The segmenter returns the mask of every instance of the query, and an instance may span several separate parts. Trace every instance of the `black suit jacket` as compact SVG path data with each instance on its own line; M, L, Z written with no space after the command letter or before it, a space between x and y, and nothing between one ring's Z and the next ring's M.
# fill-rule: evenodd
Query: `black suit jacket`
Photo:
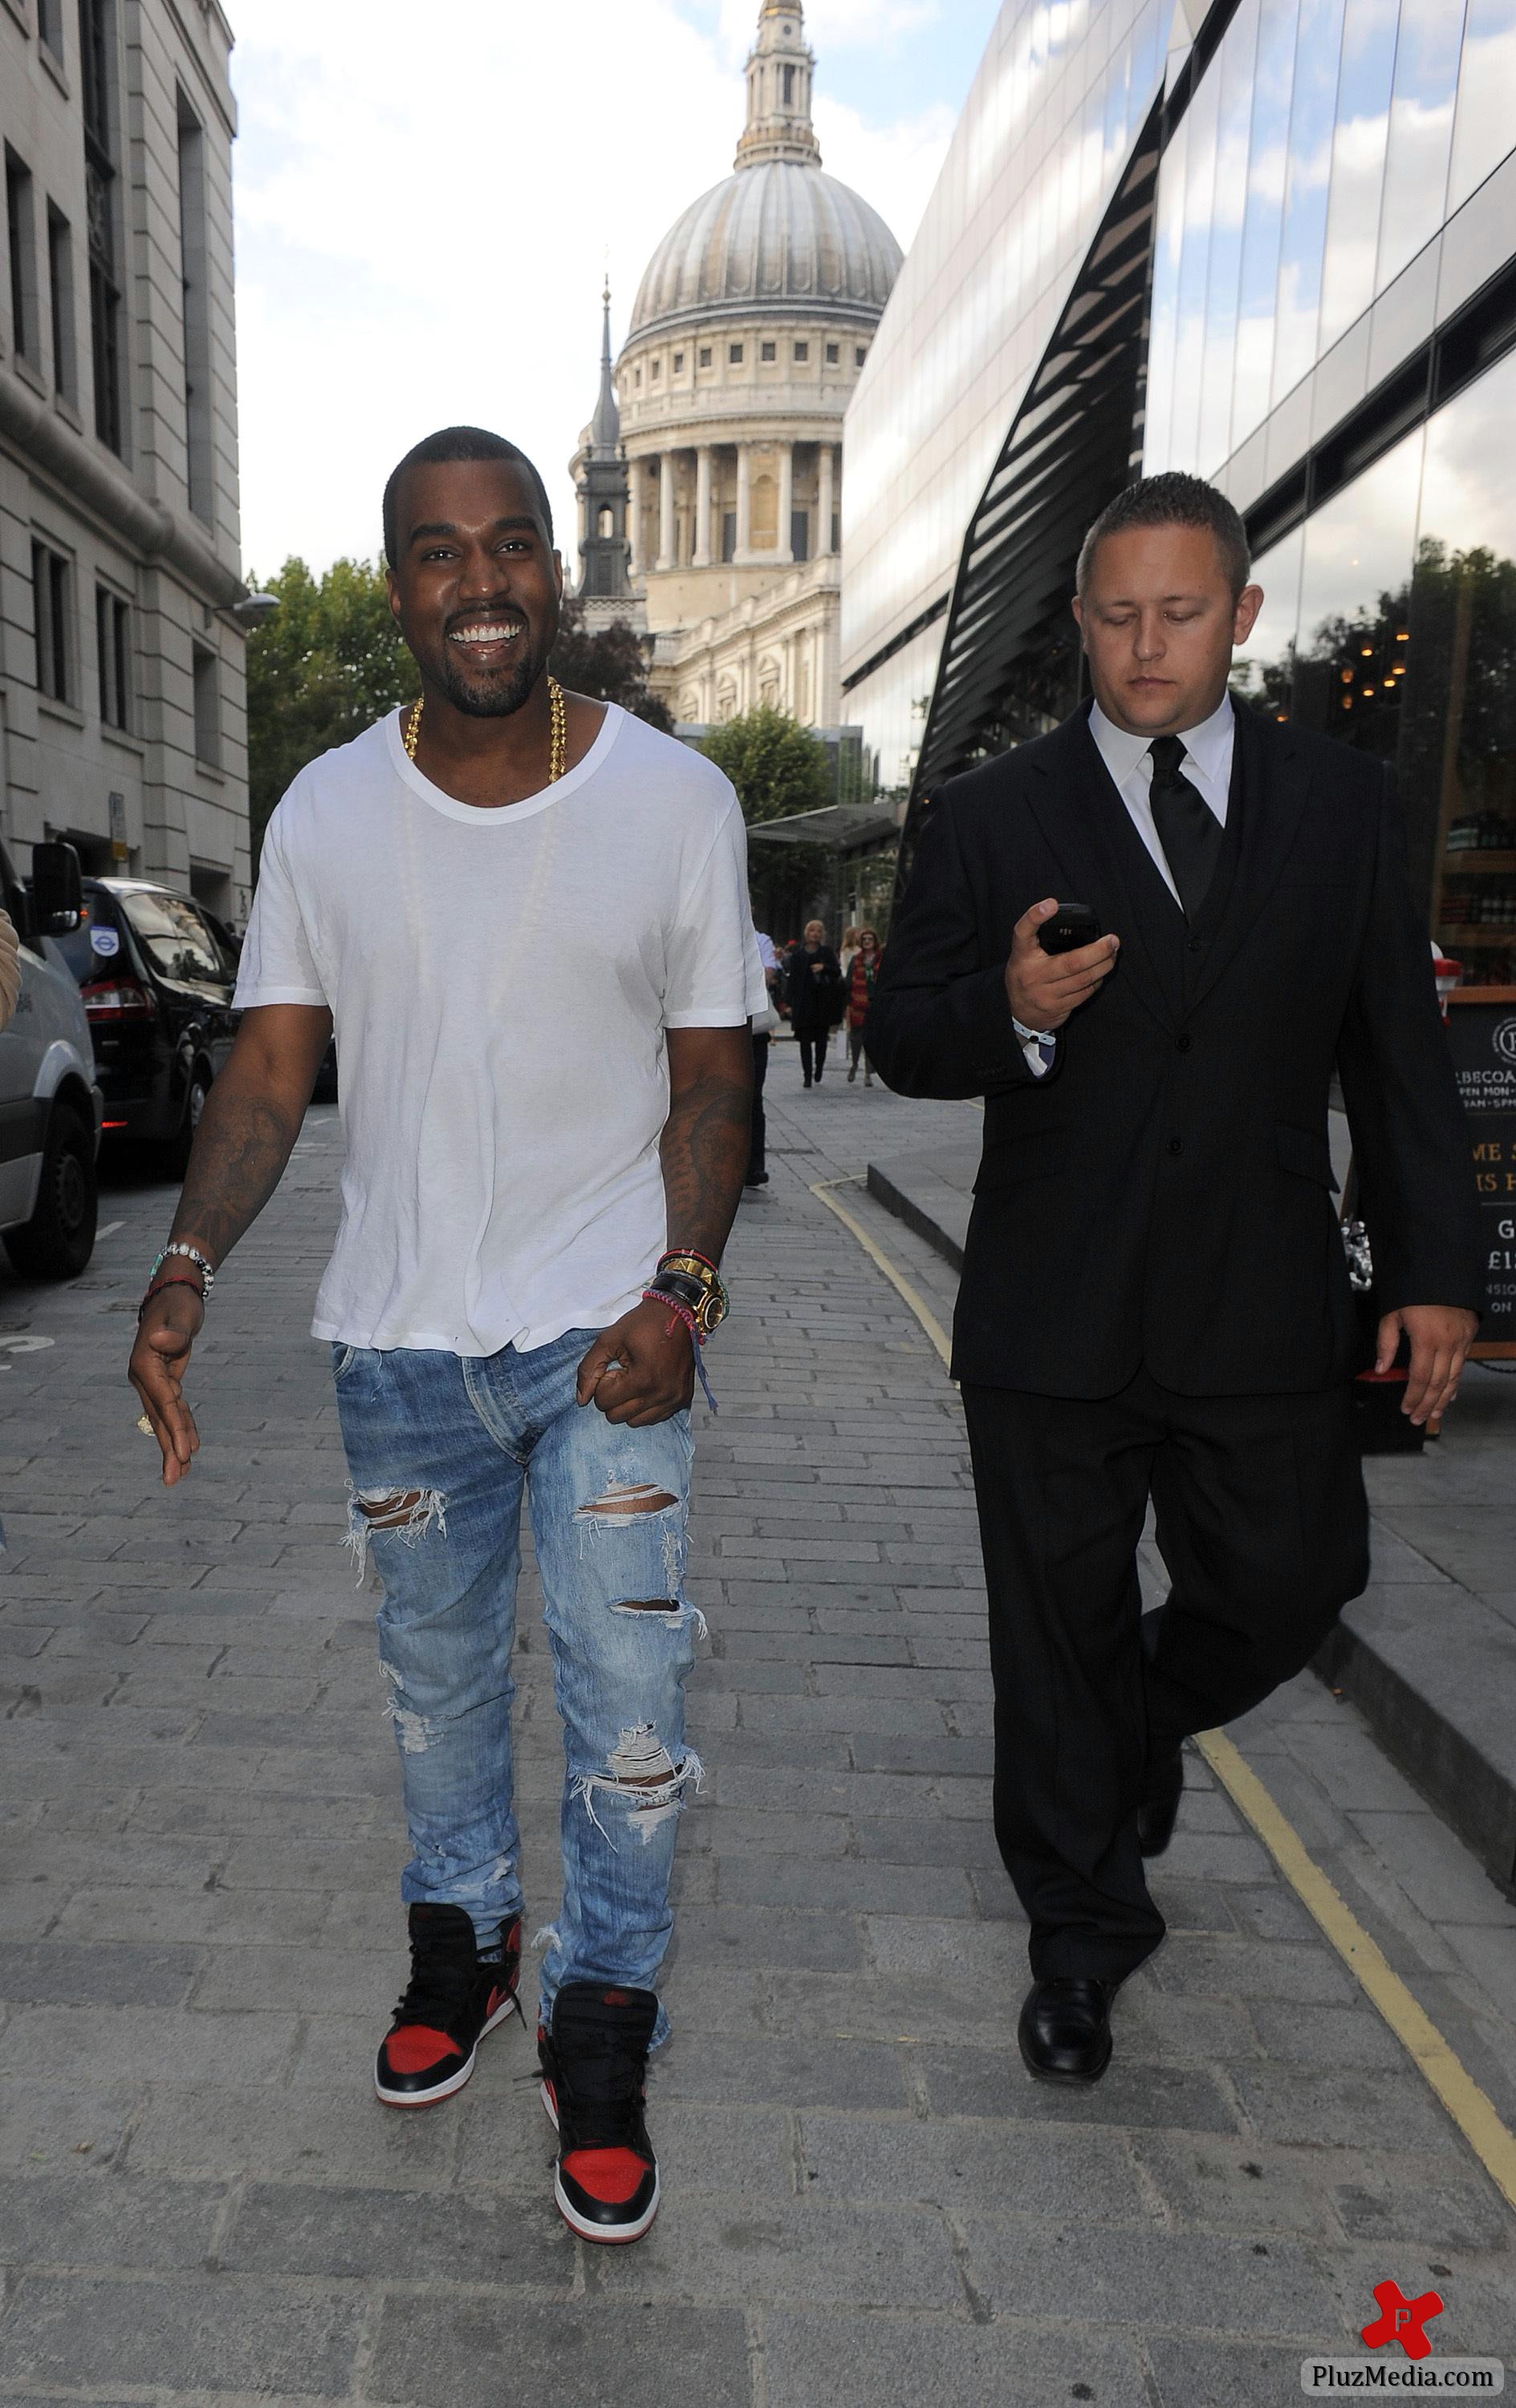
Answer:
M1436 996L1428 943L1409 899L1400 813L1384 764L1239 707L1225 852L1205 912L1191 929L1143 846L1090 735L1087 705L1054 732L951 782L923 834L870 1012L866 1049L889 1084L908 1095L986 1098L983 1144L956 1317L953 1372L963 1382L1084 1398L1116 1394L1141 1368L1186 1395L1309 1392L1352 1374L1353 1325L1326 1129L1333 1067L1342 1079L1381 1311L1419 1302L1482 1308L1481 1254L1466 1128ZM1107 986L1064 1027L1052 1070L1038 1082L1021 1054L1003 980L1015 922L1046 896L1088 903L1123 945Z

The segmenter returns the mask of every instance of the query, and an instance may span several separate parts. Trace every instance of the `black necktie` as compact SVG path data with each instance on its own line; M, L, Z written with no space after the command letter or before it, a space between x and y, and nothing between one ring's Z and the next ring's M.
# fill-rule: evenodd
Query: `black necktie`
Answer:
M1153 740L1149 748L1152 763L1151 799L1155 825L1185 916L1194 920L1212 881L1223 845L1223 825L1194 784L1180 771L1186 750L1180 737L1165 736Z

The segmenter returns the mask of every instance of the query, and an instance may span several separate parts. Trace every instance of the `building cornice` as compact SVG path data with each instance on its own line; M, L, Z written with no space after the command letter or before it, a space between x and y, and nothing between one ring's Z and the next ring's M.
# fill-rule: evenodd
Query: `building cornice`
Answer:
M629 335L617 360L618 369L643 349L676 333L688 333L708 327L726 328L746 322L771 326L775 321L811 324L821 320L847 326L876 327L884 312L879 303L792 293L786 294L740 296L729 299L701 301L646 321Z
M719 418L675 421L669 426L633 430L624 440L628 465L660 457L673 452L695 451L706 448L731 449L741 443L757 448L788 444L838 445L842 442L844 412L823 416L812 409L791 416L776 411L761 415L738 409Z
M198 599L222 609L246 595L241 578L220 558L207 538L157 501L140 492L122 467L72 430L58 415L47 398L36 395L6 365L0 364L0 440L18 451L24 465L57 484L61 502L94 519L104 530L133 549L146 564L171 566Z

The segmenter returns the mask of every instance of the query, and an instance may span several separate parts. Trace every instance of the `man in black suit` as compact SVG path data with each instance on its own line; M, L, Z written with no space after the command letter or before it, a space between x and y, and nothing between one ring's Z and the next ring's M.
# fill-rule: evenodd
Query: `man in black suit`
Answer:
M1000 1848L1030 1920L1033 1986L1020 2019L1021 2054L1034 2075L1088 2083L1109 2062L1111 1998L1164 1936L1141 1861L1167 1844L1182 1791L1181 1741L1245 1713L1304 1666L1367 1575L1367 1509L1351 1421L1353 1324L1326 1128L1333 1068L1342 1079L1380 1300L1380 1369L1410 1343L1405 1411L1420 1425L1452 1402L1483 1295L1466 1133L1434 990L1429 944L1409 896L1399 810L1383 763L1233 705L1227 675L1261 606L1238 515L1214 488L1176 474L1134 484L1101 516L1082 548L1075 603L1094 696L1056 730L951 782L937 800L894 927L866 1039L876 1067L903 1093L986 1099L983 1150L956 1314L953 1370L963 1386L985 1556L996 1712L995 1823ZM1161 1611L1142 1618L1135 1556L1151 1498L1172 1588ZM1042 950L1038 929L1072 899L1092 907L1105 934L1063 955Z

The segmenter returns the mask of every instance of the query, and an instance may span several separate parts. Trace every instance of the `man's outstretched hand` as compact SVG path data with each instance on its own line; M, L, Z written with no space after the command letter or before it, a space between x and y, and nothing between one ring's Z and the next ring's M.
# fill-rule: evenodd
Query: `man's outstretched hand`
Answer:
M1062 954L1048 954L1039 944L1037 931L1059 910L1057 899L1049 898L1031 907L1015 924L1010 955L1006 968L1006 984L1012 1013L1023 1026L1049 1033L1063 1026L1074 1011L1094 995L1113 968L1121 939L1106 934L1092 944Z
M193 1416L183 1396L183 1383L193 1341L203 1326L206 1308L193 1282L180 1279L164 1285L145 1308L129 1364L129 1377L144 1406L163 1453L163 1482L172 1486L187 1475L200 1442Z
M1401 1308L1383 1316L1380 1323L1375 1370L1381 1375L1393 1369L1403 1333L1410 1341L1410 1365L1402 1410L1417 1427L1442 1417L1456 1398L1467 1353L1479 1327L1478 1315L1464 1308L1421 1305Z
M639 1427L660 1423L690 1406L695 1378L693 1342L685 1326L665 1304L641 1303L596 1339L579 1368L577 1396L580 1407L594 1402L610 1423Z

